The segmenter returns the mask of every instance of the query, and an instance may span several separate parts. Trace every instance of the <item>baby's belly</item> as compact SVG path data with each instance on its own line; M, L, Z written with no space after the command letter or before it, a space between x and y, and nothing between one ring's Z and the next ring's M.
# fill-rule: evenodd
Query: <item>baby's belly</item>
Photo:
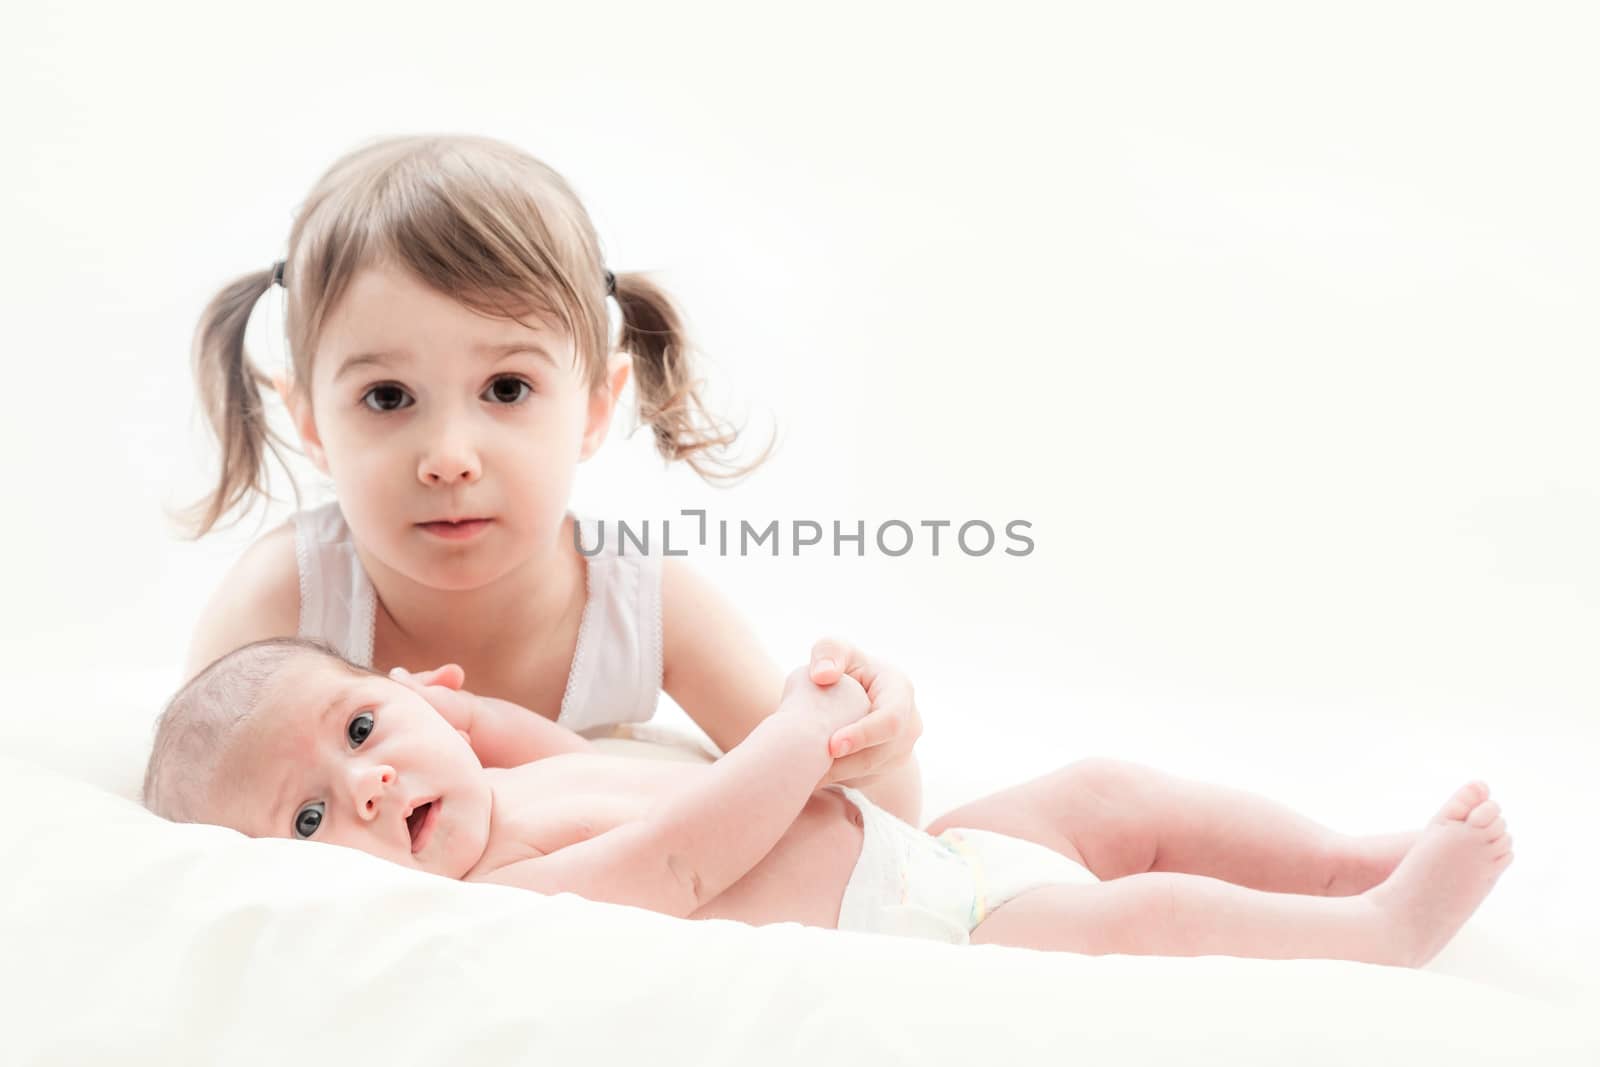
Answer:
M730 919L757 925L791 921L826 928L836 928L844 890L861 850L863 837L859 811L837 792L826 790L815 793L793 825L767 856L734 885L690 916L696 919Z

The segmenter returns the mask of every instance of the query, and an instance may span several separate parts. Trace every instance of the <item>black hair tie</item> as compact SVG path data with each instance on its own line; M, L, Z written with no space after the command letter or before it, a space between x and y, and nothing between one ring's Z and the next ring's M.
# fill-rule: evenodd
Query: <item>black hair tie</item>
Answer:
M615 275L608 269L605 273L606 291L608 296L614 297L616 292Z

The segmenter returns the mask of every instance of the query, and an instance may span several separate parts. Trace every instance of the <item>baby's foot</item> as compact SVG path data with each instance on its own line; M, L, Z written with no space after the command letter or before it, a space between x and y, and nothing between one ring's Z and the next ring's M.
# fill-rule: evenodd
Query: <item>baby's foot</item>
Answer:
M1387 880L1366 893L1394 922L1401 949L1398 962L1418 968L1432 959L1465 923L1512 860L1512 841L1497 803L1488 799L1489 789L1482 781L1463 785L1425 827L1417 841Z

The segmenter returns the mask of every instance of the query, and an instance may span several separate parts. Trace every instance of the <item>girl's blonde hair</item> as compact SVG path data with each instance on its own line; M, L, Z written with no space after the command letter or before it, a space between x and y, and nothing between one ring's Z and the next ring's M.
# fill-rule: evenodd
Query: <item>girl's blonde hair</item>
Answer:
M483 314L513 318L532 313L568 331L591 388L603 383L610 349L606 308L607 275L591 220L566 181L547 165L508 144L478 136L422 136L384 139L337 160L312 189L293 223L282 279L287 293L286 327L295 390L308 388L312 359L322 328L353 277L364 268L383 261L401 265L438 291ZM268 425L262 396L271 379L248 360L244 342L251 309L274 283L273 267L236 278L215 296L202 314L194 344L194 368L203 408L222 448L218 484L187 516L193 536L202 536L237 506L267 492L267 454L284 464L282 448L292 447ZM614 275L622 328L618 348L631 354L641 421L651 425L658 451L668 460L684 460L706 480L737 478L761 464L771 447L743 467L726 459L738 431L706 411L681 317L666 293L641 273Z

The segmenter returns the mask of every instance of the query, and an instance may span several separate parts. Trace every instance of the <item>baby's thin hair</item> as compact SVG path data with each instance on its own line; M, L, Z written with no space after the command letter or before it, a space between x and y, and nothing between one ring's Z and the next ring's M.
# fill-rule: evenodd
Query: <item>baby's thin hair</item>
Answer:
M543 162L504 142L470 135L383 138L337 160L311 190L292 226L283 278L293 390L308 390L313 356L325 323L359 270L381 264L395 265L480 314L518 320L530 312L568 332L591 389L603 383L610 349L606 271L593 223L568 182ZM193 537L202 536L243 504L239 519L268 491L268 453L294 478L283 451L294 448L268 425L262 393L270 378L251 363L243 345L251 312L275 280L269 265L231 281L208 303L196 331L192 361L203 408L222 449L217 486L187 511L185 524ZM664 290L642 272L613 275L621 323L618 349L632 355L640 420L651 425L657 449L666 460L684 460L707 481L736 480L760 465L772 451L772 441L749 463L738 465L730 456L740 431L706 410L681 314Z
M336 663L356 674L370 673L344 659L324 644L297 638L271 638L250 643L215 660L180 689L167 704L158 721L142 789L142 802L153 813L175 822L202 822L215 771L239 726L256 713L287 665L305 656L314 656Z

